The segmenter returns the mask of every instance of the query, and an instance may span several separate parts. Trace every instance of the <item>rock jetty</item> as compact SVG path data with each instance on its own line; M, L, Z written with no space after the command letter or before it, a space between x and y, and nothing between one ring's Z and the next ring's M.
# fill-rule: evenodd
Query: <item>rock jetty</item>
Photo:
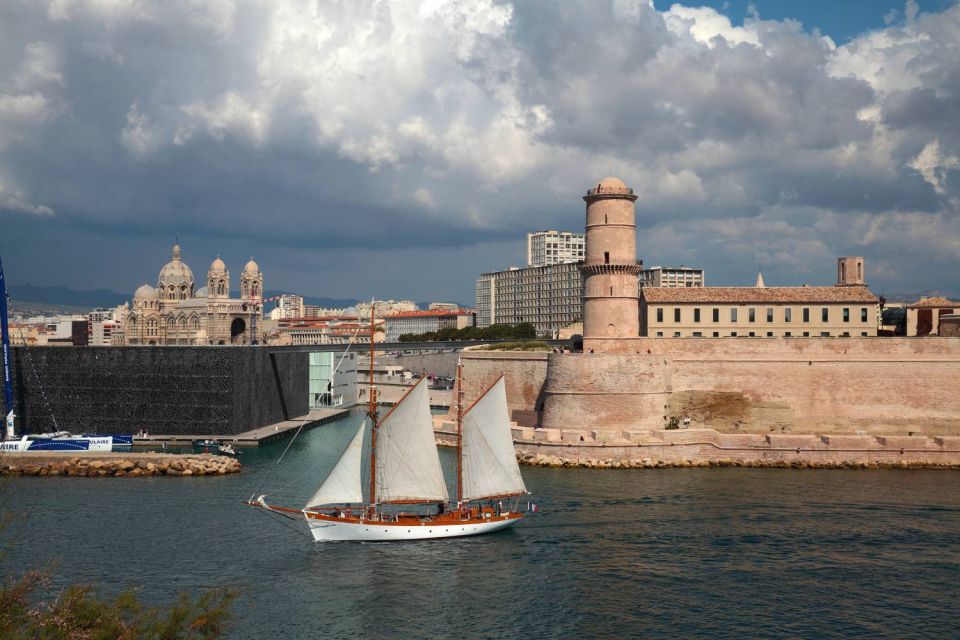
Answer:
M19 476L129 477L174 476L200 476L223 475L239 472L241 468L240 462L233 458L208 454L189 455L134 453L107 454L83 456L51 455L47 453L30 454L12 454L4 456L0 462L0 475Z

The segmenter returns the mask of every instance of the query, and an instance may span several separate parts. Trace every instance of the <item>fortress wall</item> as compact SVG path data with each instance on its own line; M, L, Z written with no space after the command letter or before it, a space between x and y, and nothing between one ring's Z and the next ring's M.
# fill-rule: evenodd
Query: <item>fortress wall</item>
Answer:
M541 395L546 381L548 353L465 351L462 354L464 389L464 403L466 408L491 384L503 373L505 377L508 406L511 410L511 419L524 426L537 426L537 413L542 405Z
M547 428L592 430L606 429L661 428L664 405L668 402L672 375L671 361L655 356L635 355L572 354L550 354L540 426Z
M952 338L841 338L668 339L642 338L616 341L593 340L595 354L551 354L548 362L528 354L485 354L488 361L472 377L475 384L493 369L507 371L508 387L515 389L508 400L515 411L541 410L540 427L571 430L655 430L664 428L666 417L690 415L693 426L735 433L909 434L928 435L960 435L960 340ZM472 353L465 362L465 371L475 370ZM542 379L542 394L534 392ZM529 417L522 424L533 425Z

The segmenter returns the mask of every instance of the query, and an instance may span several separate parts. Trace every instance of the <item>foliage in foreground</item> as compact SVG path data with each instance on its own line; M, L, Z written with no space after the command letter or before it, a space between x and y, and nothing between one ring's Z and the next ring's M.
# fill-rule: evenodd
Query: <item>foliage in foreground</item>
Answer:
M31 571L19 578L7 578L0 589L0 638L7 640L151 640L211 639L223 637L230 619L230 607L238 592L231 590L215 590L206 592L195 599L184 593L170 607L150 607L142 603L131 590L111 600L100 599L91 586L73 586L65 588L52 601L43 601L37 592L50 584L49 574L43 571Z

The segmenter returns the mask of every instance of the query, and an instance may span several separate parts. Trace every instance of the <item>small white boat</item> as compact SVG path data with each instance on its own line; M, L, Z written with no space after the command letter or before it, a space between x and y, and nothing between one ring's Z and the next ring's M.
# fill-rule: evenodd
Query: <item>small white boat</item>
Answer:
M217 448L220 453L227 455L236 456L236 450L228 443L224 444L220 444Z

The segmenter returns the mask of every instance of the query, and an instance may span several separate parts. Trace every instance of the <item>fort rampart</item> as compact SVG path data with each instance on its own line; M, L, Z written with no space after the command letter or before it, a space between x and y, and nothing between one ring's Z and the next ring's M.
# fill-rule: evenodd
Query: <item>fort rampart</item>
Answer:
M721 433L848 434L944 436L960 434L960 340L953 338L835 338L669 339L641 338L622 340L592 340L583 354L464 353L466 402L503 371L507 376L508 402L514 418L521 425L561 430L600 431L662 430L672 417L690 416L692 427L714 429Z

